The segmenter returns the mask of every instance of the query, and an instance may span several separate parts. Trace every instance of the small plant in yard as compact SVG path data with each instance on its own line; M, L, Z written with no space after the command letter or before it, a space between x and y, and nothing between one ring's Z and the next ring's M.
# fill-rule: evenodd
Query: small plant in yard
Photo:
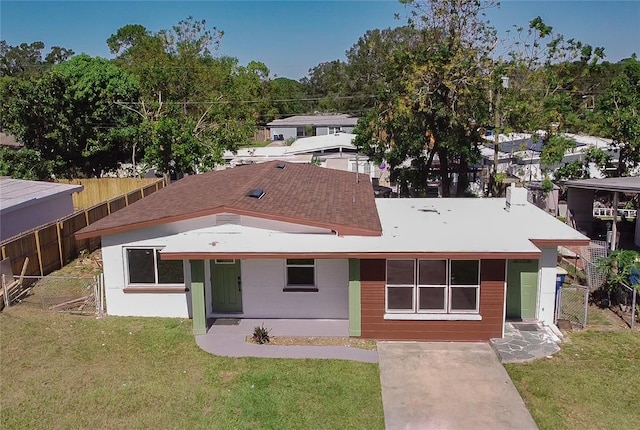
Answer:
M260 325L262 326L255 326L253 334L252 339L255 343L260 344L265 344L270 342L270 335L269 337L270 330L264 327L264 325Z

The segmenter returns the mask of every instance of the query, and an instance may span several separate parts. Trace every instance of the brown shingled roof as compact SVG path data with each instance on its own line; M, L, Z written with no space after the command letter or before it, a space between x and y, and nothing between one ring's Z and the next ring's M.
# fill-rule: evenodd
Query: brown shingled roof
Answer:
M381 236L381 226L377 212L373 190L368 176L361 174L357 183L355 173L324 168L306 164L283 163L287 166L283 169L277 167L279 160L265 163L245 166L186 177L80 230L76 235L80 239L133 230L140 228L219 213L232 213L332 229L341 235ZM259 199L246 196L249 190L261 188L266 194Z

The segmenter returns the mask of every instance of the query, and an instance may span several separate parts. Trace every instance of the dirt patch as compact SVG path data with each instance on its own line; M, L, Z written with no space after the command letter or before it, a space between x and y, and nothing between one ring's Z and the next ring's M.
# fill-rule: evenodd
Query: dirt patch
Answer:
M373 340L354 338L340 337L271 337L270 342L266 345L293 346L343 346L363 349L368 350L376 350L376 342ZM245 340L249 343L255 343L249 335Z
M232 382L238 378L239 374L239 372L233 371L223 371L219 372L219 374L220 379L224 382Z

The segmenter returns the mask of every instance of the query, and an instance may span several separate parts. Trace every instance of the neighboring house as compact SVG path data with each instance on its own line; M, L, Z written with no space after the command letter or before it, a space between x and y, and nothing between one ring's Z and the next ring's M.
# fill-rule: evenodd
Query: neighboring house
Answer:
M526 202L525 189L511 189L508 199L376 199L367 175L277 161L189 176L85 228L76 235L79 239L101 236L105 287L109 315L192 317L195 334L206 333L208 317L275 318L325 318L349 320L350 335L378 339L478 341L502 336L506 318L533 319L552 325L554 321L557 245L585 245L589 239Z
M74 209L72 197L72 193L82 191L83 187L79 185L68 185L49 182L31 181L8 178L0 178L0 241L4 240L61 218L73 213Z
M252 164L275 160L285 161L295 163L314 163L323 167L354 172L364 173L389 186L389 173L385 168L381 169L366 156L359 154L353 142L355 134L341 132L328 135L322 135L298 139L289 146L275 146L242 148L235 152L227 151L223 154L226 166L233 167L240 165Z
M0 148L6 148L16 150L18 150L24 146L24 145L15 138L15 136L1 132L0 133Z
M348 115L339 114L335 115L324 115L296 116L275 120L267 124L270 129L270 133L274 140L283 140L314 136L325 135L342 132L351 133L356 125L358 119Z
M525 186L528 192L528 201L534 205L554 216L559 216L559 203L560 187L554 184L552 190L547 192L543 191L542 181L532 181L526 183Z
M567 187L567 193L568 221L574 225L576 229L591 237L595 236L594 225L594 212L599 211L594 206L596 191L603 191L611 193L613 203L610 215L618 215L611 221L611 237L618 239L617 223L625 214L634 211L612 210L618 206L620 192L630 196L640 194L640 176L630 177L574 180L566 181L562 184ZM627 238L623 237L620 244L626 247L640 247L640 218L635 210L635 232L632 237ZM612 249L618 247L616 241L609 238Z
M540 158L543 142L540 136L545 132L541 132L536 139L532 134L524 133L499 134L499 152L498 171L514 176L525 182L542 180L544 176L540 163ZM587 151L592 148L602 149L611 156L615 164L619 155L617 151L610 150L613 140L586 135L567 133L561 133L562 136L574 141L576 147L565 152L563 159L560 164L548 167L552 178L555 170L565 164L575 161L584 161ZM484 146L481 150L484 165L493 166L494 159L495 136L486 136ZM589 166L589 175L593 178L599 178L603 175L592 162Z

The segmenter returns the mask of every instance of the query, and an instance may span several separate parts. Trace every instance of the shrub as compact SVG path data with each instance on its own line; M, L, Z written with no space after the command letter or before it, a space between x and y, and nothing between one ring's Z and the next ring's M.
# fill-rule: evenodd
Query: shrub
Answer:
M254 327L254 330L252 338L253 341L258 344L262 344L269 343L270 341L270 335L269 337L270 330L264 327L264 325L260 325L262 326L258 326Z

